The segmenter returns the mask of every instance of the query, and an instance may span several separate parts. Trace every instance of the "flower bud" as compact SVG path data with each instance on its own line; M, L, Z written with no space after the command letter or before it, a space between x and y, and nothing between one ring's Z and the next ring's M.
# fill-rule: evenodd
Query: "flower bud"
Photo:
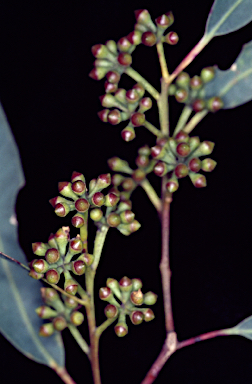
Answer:
M108 113L111 111L108 109L103 109L102 111L98 112L98 116L102 122L108 122Z
M95 67L90 71L89 76L90 77L94 80L100 80L105 77L106 74L108 70L108 68L102 67Z
M189 135L185 132L181 130L182 131L179 131L175 137L175 139L177 143L187 143L189 140Z
M177 165L174 171L175 174L177 178L183 178L187 176L189 171L187 166L186 165L186 164L181 163Z
M157 176L162 177L166 174L171 170L170 167L165 163L160 161L154 166L153 171ZM173 170L174 167L175 166L171 166Z
M38 273L32 268L31 267L29 274L29 276L35 279L36 280L38 280L44 277L44 274Z
M143 25L149 29L154 32L156 31L156 27L154 23L152 22L151 17L148 11L149 10L143 9L139 9L141 10L137 10L133 13L135 13L135 17L138 24L142 24Z
M127 191L132 191L135 187L136 185L134 181L131 177L126 177L128 178L125 178L122 184L122 188Z
M120 38L117 44L117 47L120 52L128 52L131 46L131 44L127 38L126 37L122 37L121 40Z
M142 181L146 178L146 174L143 169L139 168L140 169L137 169L132 173L132 177L134 181L138 183Z
M118 337L122 337L126 336L128 332L128 328L126 323L124 322L120 322L120 323L118 322L114 328L115 332Z
M111 192L109 193L105 196L105 200L104 205L108 207L112 207L116 206L116 205L118 202L120 198L118 197L120 196L115 195L115 194Z
M155 21L158 27L162 30L166 30L170 25L170 21L169 17L165 14L164 14L155 19Z
M131 174L132 172L132 171L127 162L117 157L114 157L110 159L109 158L108 163L109 167L114 171L127 173Z
M189 74L185 72L181 72L178 76L176 80L176 85L180 87L181 88L186 88L188 87L190 82L190 78Z
M132 211L128 210L126 210L120 213L120 218L122 223L130 223L134 220L135 216L135 215Z
M121 299L121 294L120 287L118 281L112 278L108 278L106 282L107 287L111 289L111 290L115 295L117 298Z
M207 83L212 80L215 76L215 68L213 67L206 67L202 69L201 72L200 76L204 83Z
M178 34L176 32L172 31L168 33L165 37L165 42L169 44L170 45L176 45L178 43L179 39Z
M49 267L48 263L44 260L35 260L37 261L33 262L32 266L35 271L36 272L40 274L44 274L48 269Z
M141 225L137 220L133 220L133 222L129 224L120 224L117 229L124 235L127 236L134 232L136 232L141 226Z
M105 307L104 312L106 317L109 318L116 318L118 314L118 309L115 305L109 304Z
M212 153L213 149L215 144L213 142L207 141L203 141L195 151L193 155L196 157L208 155Z
M203 83L202 79L200 78L201 77L196 75L192 77L190 81L190 87L194 90L198 90L202 87Z
M176 152L179 156L183 157L187 157L189 155L190 151L190 147L188 143L184 143L182 142L178 144L176 148Z
M216 112L224 107L224 104L221 98L217 97L213 97L211 98L207 101L207 105L208 109L212 112Z
M119 286L121 291L124 292L131 292L132 288L132 283L131 279L130 279L126 276L124 276L119 282Z
M133 86L133 90L134 88L138 93L140 98L142 98L145 92L145 89L141 83L137 83Z
M143 285L141 280L137 278L133 278L132 281L132 289L133 291L137 291L142 288Z
M106 219L109 226L112 227L117 227L121 222L120 216L118 214L114 213L110 213L107 217Z
M40 328L39 332L39 336L46 337L47 337L51 336L54 332L54 328L52 323L47 323L43 324Z
M90 217L93 221L98 222L96 221L100 221L103 216L103 214L102 210L98 208L95 208L91 210L90 213Z
M59 182L58 185L58 189L61 195L63 195L65 197L72 198L70 199L76 200L77 198L76 194L73 192L71 187L72 187L70 182Z
M166 152L166 150L163 146L159 145L156 145L151 148L151 154L154 159L161 159L165 156Z
M149 161L149 156L144 155L140 155L136 158L136 162L135 160L137 166L141 168L145 168L149 165L150 159Z
M193 184L196 188L199 188L206 187L206 185L207 185L205 176L200 174L196 173L189 172L189 176Z
M144 319L144 314L142 312L138 311L133 311L132 313L131 311L130 317L131 321L134 325L138 325L142 323Z
M108 50L106 46L101 44L97 44L93 46L92 46L91 50L94 57L95 56L97 58L106 58L108 54Z
M79 213L78 213L74 215L71 220L72 225L77 228L81 228L85 223L84 217Z
M183 103L188 99L188 94L187 90L182 88L178 88L175 93L175 97L178 102Z
M192 152L197 148L198 148L200 144L200 140L199 137L195 136L196 137L190 137L189 139L189 143L188 141L190 148L191 152ZM193 156L195 154L194 152Z
M70 319L71 323L75 325L76 326L78 326L82 324L84 320L84 316L81 312L77 311L73 311L70 317Z
M95 192L91 199L91 200L94 205L99 207L103 205L105 201L105 197L104 197L103 193L99 192Z
M108 172L108 174L102 174L98 176L96 183L95 189L97 190L101 190L108 187L111 183L111 176Z
M64 296L64 303L67 308L74 309L78 306L78 304L72 297Z
M90 266L93 262L94 260L94 256L92 254L84 253L80 255L77 260L83 260L86 266Z
M69 244L69 251L72 255L77 254L81 252L83 248L83 244L80 238L80 237L76 236L78 237L71 239L70 243Z
M156 44L157 40L156 36L153 32L149 31L147 31L142 34L142 38L141 39L143 44L150 47Z
M206 172L210 172L213 171L217 164L217 162L212 159L208 158L207 158L203 160L202 163L201 169Z
M139 306L143 304L144 298L143 294L140 287L138 290L135 290L131 292L130 299L133 304L137 306Z
M54 248L50 248L49 251L48 249L45 255L46 260L49 264L53 264L57 262L59 260L60 256L60 254L58 250Z
M127 37L128 41L132 44L135 45L139 45L141 43L141 39L142 33L140 31L136 30L134 30L134 31L128 34Z
M179 184L177 178L176 179L175 175L170 179L169 179L166 185L166 189L171 193L173 193L178 190Z
M35 242L37 243L32 243L32 250L35 255L40 256L44 256L48 248L48 245L44 243L40 242Z
M116 92L116 90L118 89L118 85L116 82L116 84L108 82L109 81L105 81L104 86L106 94L108 94Z
M75 296L78 290L78 286L77 281L76 283L73 279L67 278L65 281L64 286L64 290L71 295Z
M67 243L68 245L69 237L69 227L61 227L56 233L54 237L59 249L59 251L61 255L65 255L66 249Z
M150 291L150 292L145 293L144 296L144 304L149 305L154 305L156 303L157 299L157 295Z
M71 182L74 183L76 181L80 180L84 182L85 184L85 178L83 174L79 172L75 171L73 171L71 178Z
M204 100L202 99L198 99L194 100L194 101L192 105L192 107L195 112L199 112L203 110L205 108L206 104Z
M132 57L129 53L123 52L119 53L119 54L117 58L119 64L125 67L130 66L132 62Z
M121 201L118 206L117 211L119 213L120 213L128 209L129 210L133 209L132 208L132 202L129 200L124 200L126 201Z
M188 166L189 170L193 172L199 172L199 171L201 168L201 160L198 158L192 158L189 163Z
M145 121L145 115L143 113L137 112L135 113L133 113L130 120L133 126L138 127L144 125Z
M134 128L130 126L128 126L121 131L121 136L124 141L128 142L133 140L136 136Z
M60 331L64 330L67 326L67 323L64 317L60 316L53 318L53 326L55 330Z
M85 272L86 268L84 262L85 261L80 260L76 260L71 263L71 268L72 272L76 275L83 275Z
M76 181L72 183L72 189L74 193L78 195L82 195L86 190L86 184L81 180L76 180Z
M36 309L35 311L39 317L43 319L49 319L49 318L57 316L57 311L56 311L51 308L47 306L41 306L37 308Z
M115 125L119 124L121 121L121 114L119 110L118 109L114 109L108 113L107 119L110 124Z
M57 250L58 246L53 233L51 233L48 239L48 245L52 248L56 248Z
M139 112L143 113L144 112L145 112L150 109L151 109L152 105L152 100L148 97L144 97L146 98L142 98L139 104Z
M51 284L57 284L59 282L60 276L57 270L53 269L51 269L46 272L46 280Z
M59 203L57 204L56 204L54 212L55 212L57 216L61 217L65 217L70 211L70 208L68 204L63 203Z
M150 308L148 308L143 311L144 316L144 320L147 322L148 322L154 319L155 317L154 313L153 312Z
M89 207L89 203L86 199L82 198L79 198L75 203L75 207L77 211L83 213L87 211Z
M120 76L121 77L119 73L115 71L109 71L106 75L107 79L109 83L115 84L119 83L120 80Z
M99 292L99 296L101 300L105 301L109 301L113 296L111 289L108 287L104 287L100 288Z

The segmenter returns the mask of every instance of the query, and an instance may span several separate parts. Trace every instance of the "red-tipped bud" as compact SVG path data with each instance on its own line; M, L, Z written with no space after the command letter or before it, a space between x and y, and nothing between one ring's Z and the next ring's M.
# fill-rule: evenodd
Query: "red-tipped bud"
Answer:
M199 112L203 110L205 108L206 104L204 100L202 99L198 99L194 100L194 101L192 105L192 107L195 112Z
M148 322L154 319L155 317L154 312L149 308L145 310L144 309L143 315L144 313L144 319L147 323Z
M168 28L170 25L170 21L169 17L165 14L164 14L160 16L156 19L155 20L156 23L159 28L164 30Z
M77 228L81 228L85 223L84 217L79 213L78 213L74 215L71 220L72 225Z
M48 303L51 303L60 300L59 295L55 289L51 288L41 288L41 292L43 300Z
M138 183L144 180L146 176L146 174L143 169L139 168L140 169L137 169L133 172L132 177L134 181Z
M97 44L93 46L92 46L91 50L94 57L99 58L99 59L102 58L106 58L108 54L108 50L106 46L101 44Z
M51 233L48 239L48 245L52 248L56 248L58 247L57 242L56 243L55 237L53 233Z
M150 109L151 109L152 105L152 100L148 97L144 97L146 98L142 98L139 104L139 111L142 113Z
M64 330L67 326L67 323L64 317L60 316L53 318L53 326L55 330L59 331L59 332Z
M132 289L132 283L131 279L130 279L126 276L124 276L119 282L120 290L123 292L130 292Z
M126 93L126 99L128 103L134 103L138 101L139 99L139 95L135 88L128 90Z
M165 146L166 142L167 144L168 139L165 137L160 137L162 138L157 138L156 143L157 145L161 147Z
M142 38L141 39L143 44L150 47L156 44L157 40L156 36L153 32L149 31L147 31L142 34Z
M195 157L208 155L212 153L213 149L215 144L213 142L207 141L203 141L200 145L196 150L194 153Z
M201 160L198 158L192 158L189 163L188 166L190 171L195 172L199 172L199 171L201 168Z
M135 161L137 166L141 168L144 168L148 166L150 159L149 161L149 156L143 155L140 154L136 159L136 161Z
M176 80L176 85L181 88L186 88L188 87L190 82L190 78L189 74L185 72L181 72L178 76Z
M176 45L178 43L179 39L178 34L176 32L172 31L168 33L165 37L165 42L166 42L170 45Z
M77 200L76 199L75 206L76 210L79 212L85 212L87 211L89 207L89 203L86 199L82 198L81 198Z
M115 332L118 337L122 337L126 336L128 332L128 328L126 323L122 322L118 323L117 324L114 328Z
M112 177L112 184L115 186L119 186L122 182L124 180L124 176L123 176L120 174L114 174Z
M123 189L127 191L131 191L135 186L136 185L133 179L129 177L127 178L125 178L122 184Z
M121 121L121 114L119 110L117 109L115 109L111 111L108 114L107 119L110 124L115 125L119 124Z
M176 100L181 103L185 102L188 98L188 93L186 89L180 88L176 90L175 95Z
M94 256L92 254L84 253L82 255L78 257L78 260L83 260L86 266L90 266L93 262L94 260Z
M112 95L108 93L106 94L99 97L99 98L102 106L106 108L110 108L115 106L116 102L115 97Z
M72 279L66 279L64 285L64 290L71 295L76 295L78 288L78 284Z
M80 180L84 182L85 184L85 178L83 174L79 172L73 171L71 178L71 182L73 183L78 180Z
M119 73L115 71L109 71L106 76L109 83L115 84L119 83L120 79L120 77L121 77Z
M71 267L72 272L76 275L83 275L85 272L86 268L85 263L81 260L77 260L72 262L72 269Z
M55 235L55 239L59 249L61 255L65 255L66 246L67 246L69 239L69 227L62 227L57 231Z
M59 203L57 204L56 204L54 212L55 212L57 216L61 217L65 217L70 211L70 208L68 204L63 203Z
M57 262L59 260L60 256L60 254L58 250L54 248L50 248L49 251L48 249L45 255L46 260L49 264L53 264Z
M224 107L224 104L221 98L217 97L213 97L211 98L207 101L207 105L208 109L212 112L216 112Z
M174 20L174 16L172 12L173 11L168 11L170 12L166 12L165 14L169 19L170 23L169 26L171 26L173 24Z
M109 318L116 318L118 314L118 310L116 306L111 304L109 304L105 307L104 312L106 317Z
M77 194L78 195L82 195L86 190L86 185L82 180L78 180L74 182L73 181L72 188L73 192Z
M90 212L90 217L93 221L98 222L96 221L100 221L103 216L103 213L101 209L97 208L93 209Z
M35 311L39 317L43 319L48 319L57 315L57 311L56 311L51 308L47 306L41 306L37 308L36 309Z
M177 165L174 171L177 178L182 178L187 176L189 171L187 166L185 166L187 165L182 163Z
M138 325L142 323L144 319L144 314L142 312L138 311L133 311L132 313L131 311L130 317L131 321L134 325Z
M73 311L70 317L70 319L71 323L75 325L76 326L78 326L82 324L84 320L84 316L81 312L77 311Z
M129 224L120 224L122 225L118 226L118 229L123 235L128 236L134 232L136 232L141 226L141 224L136 220L132 220L134 221Z
M177 154L182 157L187 157L189 155L190 151L190 147L188 143L184 143L182 142L177 145L176 150Z
M96 206L100 207L104 204L105 200L105 196L101 192L97 192L92 196L91 200L93 205L94 204Z
M109 226L112 227L117 227L121 222L120 216L118 214L114 213L110 213L106 219Z
M71 199L76 200L76 194L72 191L71 184L70 182L59 182L58 185L58 189L61 195L63 195L64 197L73 198Z
M110 159L109 158L108 163L109 167L114 171L124 172L125 173L131 173L132 171L127 162L117 157L114 157Z
M193 184L196 188L201 188L206 187L207 184L205 176L200 174L190 172L189 175L191 180Z
M39 242L35 242L37 243L32 243L32 250L35 255L40 256L44 256L48 248L48 247L45 243Z
M178 181L174 178L173 178L169 180L166 185L166 189L171 193L174 193L176 190L177 192L177 190L179 186Z
M108 94L116 92L116 91L118 88L118 84L111 83L107 81L104 84L105 92Z
M132 58L130 54L125 52L121 52L118 56L118 58L117 59L119 64L126 67L126 66L130 66L132 62Z
M44 274L38 273L32 268L31 269L29 273L29 276L37 280L38 280L44 277Z
M89 76L89 77L93 79L94 80L98 80L96 81L100 80L105 77L106 74L108 70L108 68L102 67L95 67L90 71Z
M117 297L120 299L121 299L121 293L118 281L112 278L108 278L106 282L107 287L109 287L116 296Z
M132 141L135 137L136 136L134 128L130 126L128 126L121 131L121 136L123 140L127 142Z
M60 276L56 269L50 269L50 270L46 272L46 279L49 283L53 284L57 284L59 282Z
M154 305L156 303L157 299L157 295L150 291L151 292L146 292L148 293L144 294L144 304L149 305Z
M213 171L217 164L213 159L207 158L203 160L202 163L201 169L206 172L210 172Z
M69 244L69 252L72 254L76 254L81 252L83 248L83 244L80 238L79 237L75 237L77 238L72 239Z
M133 113L131 117L131 121L132 125L136 127L144 125L145 119L145 115L143 113L137 112L135 113Z
M72 297L64 296L64 303L67 308L74 309L78 306L78 304Z
M47 324L43 324L40 328L39 332L39 336L46 337L47 337L51 336L54 332L55 330L52 323L45 323Z
M109 109L103 109L102 111L98 112L98 116L102 122L108 122L108 115L110 111Z
M138 31L139 30L134 30L134 31L128 34L127 37L128 41L132 44L134 45L138 45L142 42L141 41L142 32Z
M153 171L157 176L162 177L169 171L169 169L166 163L162 162L158 162L154 167Z
M205 84L206 83L207 83L213 79L215 75L215 68L213 67L206 67L201 70L201 75L200 73L201 78Z
M122 224L123 223L130 223L134 220L135 216L135 215L132 211L128 210L124 210L126 211L121 212L120 216Z
M109 301L113 296L111 289L108 287L104 287L100 288L99 292L99 296L101 300L105 301Z
M200 76L199 76L196 75L192 77L190 81L190 87L193 89L197 90L201 88L203 84L203 82Z
M118 197L120 196L114 195L116 194L111 192L109 193L105 196L105 200L104 205L108 207L114 207L118 202L120 198Z
M139 306L143 304L144 297L142 292L140 287L139 289L138 287L138 290L135 290L131 292L130 299L133 304L137 306Z
M108 187L111 183L111 176L108 172L107 174L102 174L98 176L96 183L96 187L97 191L99 189L103 189Z
M133 87L134 90L135 88L138 93L141 99L142 96L143 98L143 96L145 92L145 90L142 84L138 83L136 83Z
M40 259L42 260L36 260L36 261L32 263L32 266L35 271L36 272L40 274L44 274L48 269L49 267L48 263L44 260Z
M166 152L164 148L160 145L157 145L151 148L151 154L153 158L157 159L161 159L165 156L165 152Z
M135 13L134 11L137 23L154 32L156 31L156 27L154 23L152 22L151 17L148 11L149 10L143 9L139 10L136 10ZM135 25L135 29L138 29L136 27Z
M178 143L183 143L181 142L187 143L189 140L189 135L187 133L183 131L179 131L175 137L175 139L177 142Z
M116 92L114 96L115 96L116 99L120 102L124 104L126 103L126 90L122 88L119 88Z
M131 44L127 38L126 37L122 37L121 40L120 38L117 44L118 50L121 52L128 52L131 46Z

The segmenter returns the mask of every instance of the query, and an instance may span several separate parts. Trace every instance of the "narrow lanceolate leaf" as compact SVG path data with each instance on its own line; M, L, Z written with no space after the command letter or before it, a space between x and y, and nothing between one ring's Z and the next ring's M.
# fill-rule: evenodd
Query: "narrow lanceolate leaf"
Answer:
M64 351L62 341L60 335L54 335L48 338L43 338L38 335L39 328L43 322L35 313L35 309L42 304L40 292L41 283L29 277L28 272L17 265L1 258L0 261L0 330L5 337L20 351L28 357L40 363L47 365L56 370L64 366ZM24 179L18 152L17 148L9 127L1 105L0 106L0 188L1 192L0 197L0 251L16 259L23 264L27 264L26 259L18 243L16 221L14 211L16 196L20 187L24 184Z
M213 80L206 84L203 95L204 97L209 98L215 96L220 96L224 103L224 109L233 108L240 105L252 100L252 41L244 46L240 54L230 69L222 71L217 68L215 74L216 74Z
M241 28L247 24L252 20L252 0L216 0L214 3L209 15L206 26L205 36L211 39L216 36L224 35L237 30Z
M232 328L224 330L223 332L228 335L237 335L242 336L248 339L252 340L252 316L249 317L245 319L236 326Z

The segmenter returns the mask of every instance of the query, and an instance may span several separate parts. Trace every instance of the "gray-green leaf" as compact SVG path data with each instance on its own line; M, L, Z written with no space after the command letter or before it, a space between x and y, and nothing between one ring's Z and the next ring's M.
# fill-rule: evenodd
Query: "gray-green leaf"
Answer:
M41 295L40 293L41 283L29 277L28 272L13 263L0 259L0 330L7 339L20 351L28 357L38 362L49 366L55 368L64 366L64 350L60 334L47 338L43 338L38 335L39 328L43 321L39 318L35 312L36 308L41 305ZM0 104L0 176L0 248L1 251L25 264L27 263L26 259L18 243L17 230L14 208L17 194L19 189L24 183L24 179L18 151L3 110Z
M248 339L252 340L252 316L251 316L247 318L234 327L223 331L225 334L230 335L237 335L242 336Z
M252 41L244 46L240 54L230 69L222 71L216 68L216 74L214 78L211 82L207 83L202 93L203 97L209 98L213 96L217 96L221 97L224 103L224 109L233 108L240 105L252 100Z
M206 26L205 36L211 39L216 36L224 35L237 30L241 28L247 24L252 20L252 0L216 0L214 3L209 15Z

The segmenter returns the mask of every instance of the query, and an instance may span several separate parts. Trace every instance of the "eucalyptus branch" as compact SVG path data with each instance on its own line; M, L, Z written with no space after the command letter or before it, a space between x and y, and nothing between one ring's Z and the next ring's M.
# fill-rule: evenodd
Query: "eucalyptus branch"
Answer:
M188 105L185 105L178 121L176 126L174 130L173 136L175 137L178 132L184 129L184 127L190 116L192 112L192 107Z
M208 111L209 110L203 110L203 111L196 113L187 124L184 128L184 132L189 133L196 127L203 118L207 115Z
M96 328L96 336L99 338L104 331L118 318L116 317L112 318L111 318L104 321L100 326Z
M156 48L157 46L157 51L160 64L162 74L162 78L163 78L165 82L168 82L169 78L169 74L167 66L167 64L164 53L163 43L161 41L157 43Z
M94 252L93 250L94 257L94 261L92 265L92 269L95 271L97 269L101 255L104 244L109 227L105 225L102 225L101 227L97 229L94 245Z
M90 353L90 349L87 343L82 336L78 330L74 325L70 324L68 324L68 328L74 338L84 353L88 355L89 359L90 358L89 353Z
M144 179L144 180L140 182L141 187L144 189L150 200L158 212L159 214L161 211L162 207L162 203L156 192L152 186L147 178Z
M147 91L149 92L151 96L157 100L159 99L159 92L145 79L136 71L131 67L129 67L125 69L125 73L133 79L138 82L142 84Z
M162 135L162 132L149 122L145 120L144 124L142 125L146 128L152 133L156 136L158 137L162 137L163 133Z

